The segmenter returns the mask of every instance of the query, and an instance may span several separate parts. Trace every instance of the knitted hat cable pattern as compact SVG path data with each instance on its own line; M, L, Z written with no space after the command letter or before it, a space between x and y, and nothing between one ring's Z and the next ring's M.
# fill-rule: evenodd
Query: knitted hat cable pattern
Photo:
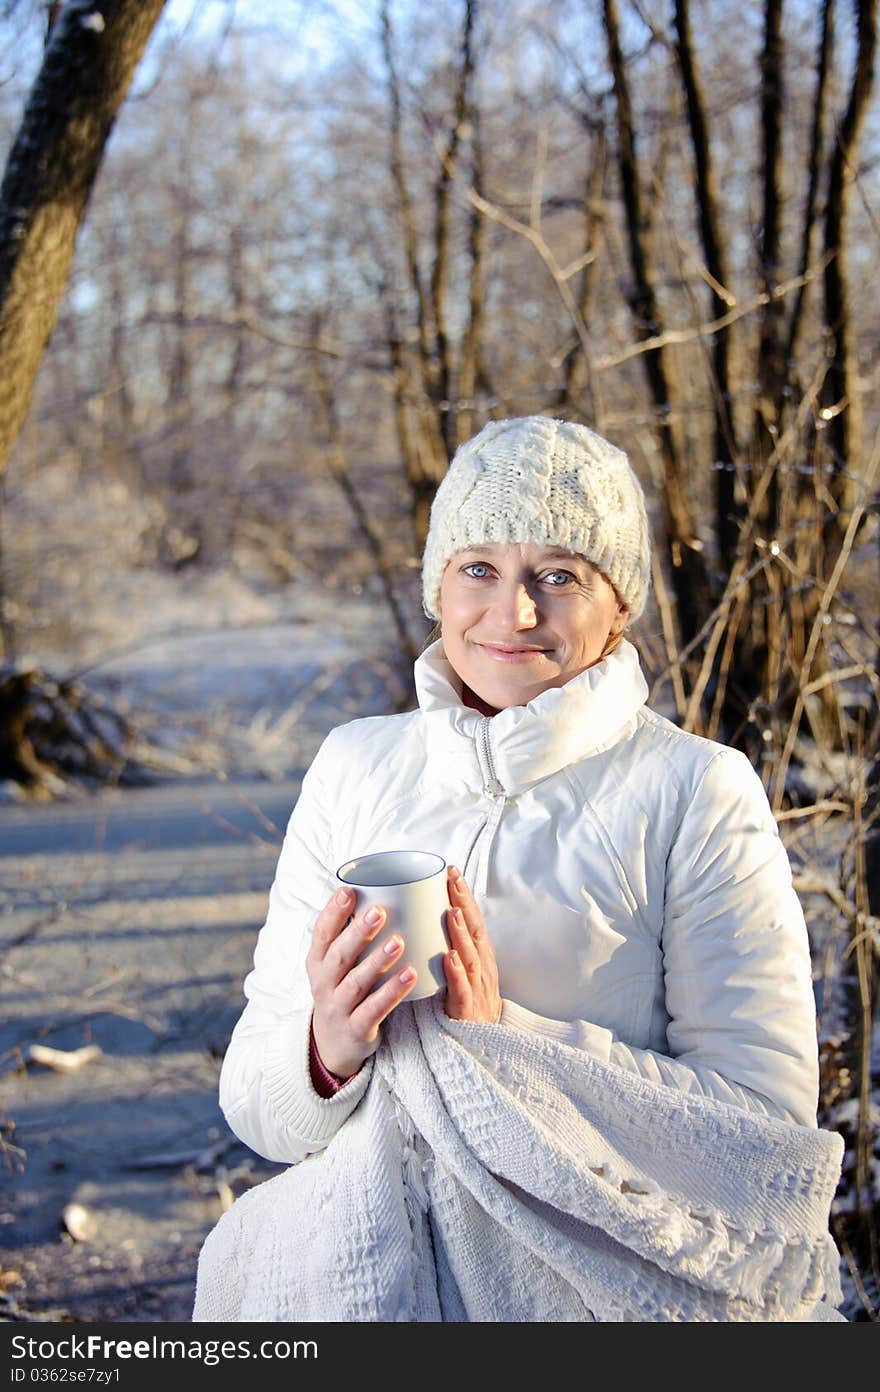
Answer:
M429 619L438 619L442 574L449 559L465 547L491 543L530 543L556 546L585 557L608 577L635 620L643 613L650 583L651 563L650 535L643 490L624 452L584 425L539 416L493 421L458 449L434 497L422 566L423 608Z

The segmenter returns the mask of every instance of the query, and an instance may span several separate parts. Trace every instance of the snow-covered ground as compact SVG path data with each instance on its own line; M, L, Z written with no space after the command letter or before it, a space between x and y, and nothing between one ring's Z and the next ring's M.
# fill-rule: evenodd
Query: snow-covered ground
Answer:
M84 661L85 679L111 698L129 705L140 729L151 740L179 755L179 771L284 779L305 769L327 730L346 719L393 710L409 698L409 669L388 611L378 589L359 593L295 586L275 595L260 594L231 574L215 574L187 580L152 572L126 578L131 591L118 594L119 612L126 616L123 638L106 639L101 653ZM413 642L422 641L429 627L419 611L410 622Z

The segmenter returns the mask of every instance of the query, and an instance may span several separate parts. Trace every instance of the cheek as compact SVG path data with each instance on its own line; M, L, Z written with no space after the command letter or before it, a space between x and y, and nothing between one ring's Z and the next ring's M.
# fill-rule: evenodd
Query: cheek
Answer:
M442 608L440 622L441 636L448 652L457 650L463 645L463 634L467 627L466 617L462 614L460 604L456 604L454 600L445 602Z
M609 635L614 621L616 606L603 604L589 604L584 613L580 615L574 630L577 634L576 643L582 652L593 655L596 649L602 647Z
M462 576L448 564L443 574L439 591L438 602L441 614L447 610L451 611L461 607L465 593L465 587Z
M441 589L439 607L440 621L449 628L460 627L471 621L476 607L473 596L469 594L452 580Z

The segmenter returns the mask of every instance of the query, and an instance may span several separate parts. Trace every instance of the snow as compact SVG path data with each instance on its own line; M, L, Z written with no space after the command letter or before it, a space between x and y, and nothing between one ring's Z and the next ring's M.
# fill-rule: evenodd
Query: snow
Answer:
M159 572L141 571L120 577L112 598L112 617L98 603L90 615L89 635L79 646L77 666L88 683L130 707L146 736L191 760L192 771L279 779L303 771L328 730L343 720L392 710L408 693L409 665L400 654L397 635L378 591L355 594L298 585L272 595L252 588L234 572L216 572L183 580ZM120 613L126 616L123 642L111 633ZM59 652L42 660L69 668L71 658ZM426 621L417 614L412 625L417 640Z

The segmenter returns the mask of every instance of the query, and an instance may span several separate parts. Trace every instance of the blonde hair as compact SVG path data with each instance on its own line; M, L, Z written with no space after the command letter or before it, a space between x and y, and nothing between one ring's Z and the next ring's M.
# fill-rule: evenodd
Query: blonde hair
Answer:
M625 629L621 629L618 633L610 637L606 642L599 658L597 661L601 661L613 653L624 639L626 635Z

